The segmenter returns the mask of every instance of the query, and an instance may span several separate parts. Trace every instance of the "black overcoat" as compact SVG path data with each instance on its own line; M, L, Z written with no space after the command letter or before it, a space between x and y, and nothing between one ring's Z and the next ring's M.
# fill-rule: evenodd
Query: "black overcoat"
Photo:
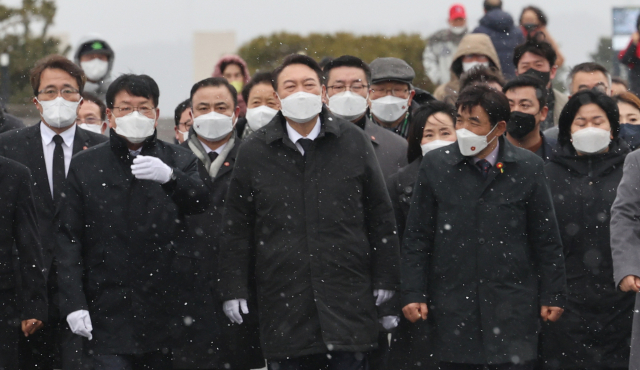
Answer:
M485 180L472 158L462 156L457 145L452 145L429 152L423 157L413 195L402 246L402 286L404 303L428 303L430 324L440 361L475 364L501 364L536 359L541 306L563 306L565 297L565 274L561 243L548 184L545 178L542 160L533 153L516 147L500 137L497 162Z

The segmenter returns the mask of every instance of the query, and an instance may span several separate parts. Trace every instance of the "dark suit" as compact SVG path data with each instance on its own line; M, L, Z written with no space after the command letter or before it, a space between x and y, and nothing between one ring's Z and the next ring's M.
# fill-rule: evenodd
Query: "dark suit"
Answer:
M58 301L54 255L56 243L55 235L57 228L54 222L56 207L52 197L45 164L40 124L7 132L0 135L0 155L14 160L28 167L31 171L34 197L39 226L45 272L48 277L49 303L49 325L37 334L21 341L22 360L29 361L23 365L27 368L52 369L59 360L55 359L58 351L55 343L59 340L55 333L60 332L69 334L65 318L60 317L58 309ZM73 154L107 140L105 136L97 134L76 128L73 146ZM41 352L42 356L33 355L33 351ZM69 335L67 339L78 341L75 337Z
M14 161L0 157L0 202L5 216L0 217L0 307L0 369L15 369L18 365L18 340L20 321L33 318L43 321L47 320L47 299L45 277L42 268L42 257L38 234L36 212L32 193L30 172L26 167ZM14 246L16 246L19 258L18 271L14 270L13 253ZM22 283L21 289L17 289L18 283Z

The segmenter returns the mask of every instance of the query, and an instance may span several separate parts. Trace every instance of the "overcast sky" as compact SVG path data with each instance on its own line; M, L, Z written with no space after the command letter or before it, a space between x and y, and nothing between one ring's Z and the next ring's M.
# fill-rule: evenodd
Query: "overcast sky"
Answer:
M192 34L196 31L235 31L239 46L257 36L283 31L305 34L312 32L329 33L344 31L360 34L376 34L419 33L426 36L445 26L449 7L455 1L429 0L322 0L318 1L300 0L278 0L274 1L254 0L91 0L57 0L58 9L52 32L68 35L73 46L85 34L98 33L108 41L116 52L115 72L147 73L159 83L161 92L160 105L162 116L170 116L177 104L187 96L192 83ZM588 53L595 51L599 36L611 35L613 6L640 6L639 0L539 0L533 1L503 0L504 8L517 20L523 6L534 4L542 8L548 15L550 32L559 43L569 66L588 60ZM482 15L482 0L461 0L466 8L469 28L475 27ZM3 0L8 4L19 4L20 0Z

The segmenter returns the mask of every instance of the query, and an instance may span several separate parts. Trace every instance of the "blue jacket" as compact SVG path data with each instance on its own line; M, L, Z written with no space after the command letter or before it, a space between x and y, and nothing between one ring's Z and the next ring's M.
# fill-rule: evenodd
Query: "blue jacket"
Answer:
M515 47L525 41L524 36L519 27L515 25L512 17L507 13L499 9L490 10L480 21L480 25L472 33L483 33L488 35L491 39L498 54L503 74L505 78L510 79L515 77L515 67L513 64L513 52Z

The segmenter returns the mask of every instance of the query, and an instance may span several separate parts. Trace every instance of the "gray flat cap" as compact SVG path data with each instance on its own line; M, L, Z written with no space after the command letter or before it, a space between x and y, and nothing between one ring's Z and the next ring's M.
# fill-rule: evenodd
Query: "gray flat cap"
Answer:
M391 57L387 57L383 58L377 58L369 64L372 75L372 84L375 84L379 82L390 81L396 81L411 84L415 77L415 73L412 67L403 60Z

